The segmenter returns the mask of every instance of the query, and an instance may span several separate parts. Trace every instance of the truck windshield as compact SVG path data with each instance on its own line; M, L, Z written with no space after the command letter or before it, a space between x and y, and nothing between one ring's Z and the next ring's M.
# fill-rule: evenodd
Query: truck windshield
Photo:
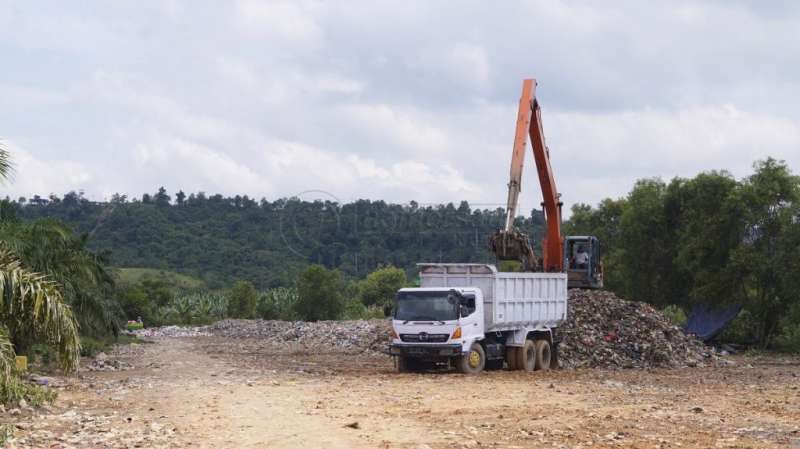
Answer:
M395 319L406 321L446 321L458 319L457 308L457 302L453 302L448 299L449 292L398 292L396 299L396 306Z

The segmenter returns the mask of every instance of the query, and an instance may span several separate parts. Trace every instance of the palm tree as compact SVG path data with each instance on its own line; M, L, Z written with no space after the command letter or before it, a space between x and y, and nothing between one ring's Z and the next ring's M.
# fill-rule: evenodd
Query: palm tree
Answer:
M80 353L80 346L77 321L63 297L63 285L56 282L50 277L39 273L23 265L14 251L20 249L20 242L9 238L13 233L5 231L0 239L0 383L7 385L13 375L12 365L14 352L12 343L23 342L28 339L45 342L56 348L62 368L72 370L77 367ZM10 155L6 149L0 145L0 180L7 180L12 170ZM8 231L11 225L3 222L2 227Z

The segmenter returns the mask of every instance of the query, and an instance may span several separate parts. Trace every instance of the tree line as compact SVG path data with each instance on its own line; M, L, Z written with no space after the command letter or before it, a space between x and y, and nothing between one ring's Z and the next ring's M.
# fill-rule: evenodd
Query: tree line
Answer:
M753 173L739 180L726 171L707 171L692 178L675 178L668 182L658 179L640 179L627 196L619 199L605 199L594 207L584 204L574 205L566 230L573 234L593 234L600 238L605 252L603 256L607 287L624 297L647 302L660 307L676 305L688 312L696 305L715 307L741 305L745 337L765 347L775 344L800 349L800 180L784 162L769 158L754 164Z
M9 207L25 220L56 219L89 236L87 244L91 250L108 258L110 265L121 267L146 267L180 272L205 280L211 288L223 288L240 279L250 281L259 289L291 286L299 273L309 264L318 264L340 271L345 278L358 279L386 264L402 268L413 277L417 262L494 262L485 242L489 234L504 225L503 208L473 210L468 203L437 205L421 205L413 201L404 205L365 200L342 204L329 201L305 201L295 198L257 201L246 196L227 196L179 192L172 197L163 187L156 192L132 200L117 194L108 202L91 202L80 193L70 192L62 196L23 198L9 201ZM529 217L520 217L516 225L533 233L537 242L541 234L543 218L540 211L533 211Z

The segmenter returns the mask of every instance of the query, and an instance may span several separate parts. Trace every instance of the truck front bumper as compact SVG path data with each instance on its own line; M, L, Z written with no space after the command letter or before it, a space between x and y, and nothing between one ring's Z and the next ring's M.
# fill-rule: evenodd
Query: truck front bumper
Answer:
M393 344L390 348L390 354L394 356L399 356L421 358L434 357L445 357L460 356L462 353L462 346L458 344L426 345L407 345Z

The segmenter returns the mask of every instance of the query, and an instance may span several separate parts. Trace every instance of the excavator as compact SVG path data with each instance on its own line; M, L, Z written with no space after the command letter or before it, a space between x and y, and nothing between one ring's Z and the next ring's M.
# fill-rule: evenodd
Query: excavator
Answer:
M540 107L535 92L537 84L536 79L524 79L520 100L512 155L505 222L505 226L491 235L489 241L490 248L498 260L519 262L521 271L540 272L565 272L568 276L568 287L596 289L603 287L603 272L600 256L600 243L595 236L571 236L563 237L561 233L562 205L551 166L549 150L545 142ZM524 159L528 136L530 136L532 149L543 198L542 204L546 223L546 234L542 241L542 258L536 255L528 235L514 226L521 186Z

